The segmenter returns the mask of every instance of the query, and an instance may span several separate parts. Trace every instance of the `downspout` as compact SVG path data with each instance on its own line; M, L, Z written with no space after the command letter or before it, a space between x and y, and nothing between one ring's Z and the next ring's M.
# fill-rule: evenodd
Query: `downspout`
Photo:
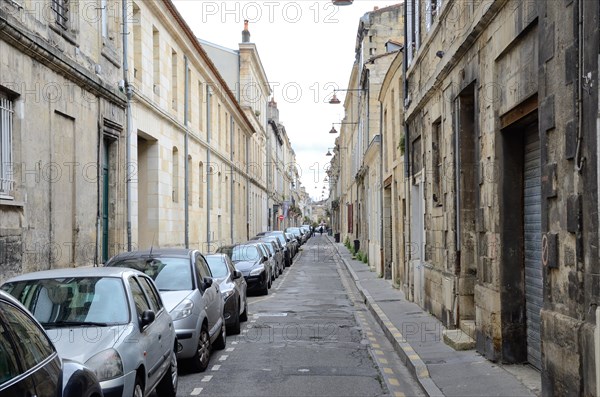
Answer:
M189 131L188 126L189 96L189 81L188 58L184 55L185 78L184 97L184 123L185 131L184 154L184 176L185 174L184 193L185 229L185 233L184 237L185 241L185 248L189 249L189 162L188 158L189 154Z
M383 238L384 222L384 217L383 188L383 134L383 106L380 101L379 128L380 143L379 158L380 163L379 166L379 175L380 179L379 184L379 210L380 218L379 216L380 228L379 232L380 254L380 260L384 260L384 242ZM383 263L383 267L384 279L385 277L385 260Z
M249 218L250 214L249 210L250 206L250 195L249 172L249 163L248 159L249 153L249 140L247 136L245 138L245 143L246 143L245 147L246 169L246 240L250 239L249 238Z
M103 126L99 116L98 123L98 132L97 139L98 137L97 148L97 165L98 163L97 172L97 207L96 230L95 257L94 255L94 267L97 267L99 264L100 240L101 230L101 190L100 186L102 182L102 164L101 166L102 157L101 153L102 147L102 134ZM98 115L100 115L100 101L98 101Z
M411 241L411 202L409 186L410 171L409 140L409 128L405 113L404 116L404 174L405 206L404 210L406 215L405 220L406 226L403 235L409 239L404 241L404 283L406 295L411 299L410 276L410 261L407 252L407 241ZM404 101L403 106L405 110L408 109L407 103L408 99L408 84L407 80L408 58L408 48L405 43L403 51L403 93ZM408 2L404 1L404 19L407 20L408 12ZM407 37L408 31L406 22L403 27L404 33L404 37Z
M211 231L210 222L211 216L211 211L210 211L212 199L211 185L210 183L211 179L208 175L212 176L210 161L210 143L211 133L212 117L211 113L212 93L209 85L207 85L207 96L206 94L207 102L207 115L206 119L207 125L207 153L206 151L207 161L206 171L207 199L206 201L207 205L207 239L206 237L207 245L206 249L209 253L211 249L210 247L211 241L210 235Z
M232 114L230 117L230 159L231 163L230 182L230 232L231 245L234 243L234 173L235 175L234 168L234 119Z
M578 66L577 111L578 124L577 145L575 159L575 168L580 174L581 172L586 158L581 157L581 145L583 137L583 94L582 79L584 64L584 43L583 45L584 35L583 0L578 0Z
M126 170L128 170L131 163L131 132L132 128L131 111L131 100L133 93L133 89L130 85L128 79L129 66L128 65L128 41L129 37L128 26L128 21L123 21L123 76L126 98ZM126 179L126 222L127 244L127 250L132 252L131 210L132 190L131 181L131 177L128 172ZM127 0L122 0L122 15L128 15Z

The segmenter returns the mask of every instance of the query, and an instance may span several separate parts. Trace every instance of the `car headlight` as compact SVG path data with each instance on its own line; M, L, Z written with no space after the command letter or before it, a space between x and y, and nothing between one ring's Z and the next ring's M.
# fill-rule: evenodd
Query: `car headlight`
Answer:
M93 371L100 382L118 377L123 375L123 366L121 357L115 349L108 349L97 354L90 358L84 365L88 367Z
M250 272L249 275L252 276L260 275L265 270L264 265L261 265L257 267Z
M233 295L234 295L234 290L232 289L228 290L225 290L221 291L224 302L225 301Z
M194 303L189 299L185 299L172 310L170 314L173 320L174 321L186 318L190 316L193 312L194 307Z

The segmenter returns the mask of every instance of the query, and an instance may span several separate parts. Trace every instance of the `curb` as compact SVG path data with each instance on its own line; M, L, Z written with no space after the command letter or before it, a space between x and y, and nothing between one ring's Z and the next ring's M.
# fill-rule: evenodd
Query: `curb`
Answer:
M431 378L427 366L395 326L371 296L362 286L356 273L340 253L337 245L328 238L328 239L337 252L344 265L351 275L353 280L365 303L384 332L385 336L399 355L404 363L420 385L424 392L429 396L445 396Z

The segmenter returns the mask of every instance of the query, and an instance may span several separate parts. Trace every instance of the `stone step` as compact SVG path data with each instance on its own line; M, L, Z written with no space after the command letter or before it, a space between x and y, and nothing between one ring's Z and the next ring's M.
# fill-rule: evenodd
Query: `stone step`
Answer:
M473 320L461 320L460 325L460 329L468 335L473 339L475 339L476 327L475 321Z
M443 339L445 343L454 349L458 351L467 350L471 350L475 348L475 343L474 339L459 329L453 330L443 330Z

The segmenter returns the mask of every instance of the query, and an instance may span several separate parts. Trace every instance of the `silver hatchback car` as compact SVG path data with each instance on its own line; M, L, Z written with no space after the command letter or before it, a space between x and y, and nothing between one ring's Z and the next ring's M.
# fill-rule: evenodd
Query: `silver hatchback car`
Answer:
M112 267L126 267L141 271L154 280L167 309L173 319L178 341L177 359L185 359L193 371L200 372L205 370L209 363L212 348L224 350L226 342L226 324L224 318L224 302L217 282L213 282L213 275L203 255L197 250L178 248L166 248L143 251L121 253L109 260L105 266Z
M160 396L175 397L178 383L176 352L177 344L173 321L166 310L152 280L147 276L135 270L119 268L70 268L31 273L10 279L1 288L18 299L34 316L46 330L61 357L82 363L95 372L105 397L121 396L126 397L147 395L155 389Z

